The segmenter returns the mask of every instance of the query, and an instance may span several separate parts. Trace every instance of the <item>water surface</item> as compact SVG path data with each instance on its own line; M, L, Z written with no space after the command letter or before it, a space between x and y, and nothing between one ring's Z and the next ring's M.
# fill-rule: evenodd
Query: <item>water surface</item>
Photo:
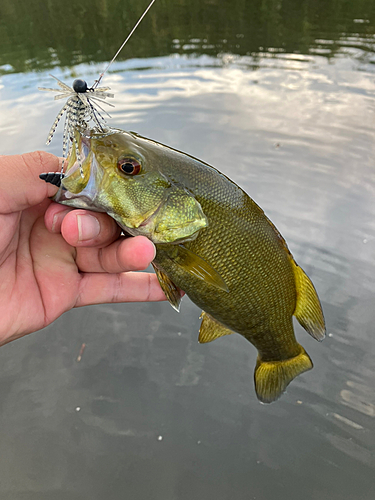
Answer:
M319 345L296 324L297 337L314 361L314 369L295 380L281 399L272 405L260 405L255 396L252 379L256 350L240 336L231 336L206 345L197 344L200 311L185 297L179 316L167 303L97 306L69 312L48 328L0 349L0 497L5 500L75 499L190 500L194 498L216 499L371 500L375 493L375 369L374 308L375 289L374 126L375 68L375 10L373 2L320 1L158 1L104 81L115 93L111 125L141 134L203 159L231 177L258 202L283 234L296 259L314 281L324 308L328 331L327 339ZM69 83L78 76L92 83L104 68L143 9L142 1L87 1L75 2L3 1L0 8L0 155L44 149L61 155L61 128L48 150L44 140L60 106L36 87L52 85L49 72ZM80 363L76 361L82 343L87 344Z

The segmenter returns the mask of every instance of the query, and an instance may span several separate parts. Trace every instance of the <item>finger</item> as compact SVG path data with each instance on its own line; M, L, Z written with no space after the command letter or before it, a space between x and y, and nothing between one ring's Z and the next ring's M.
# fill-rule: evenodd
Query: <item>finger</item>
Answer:
M41 203L43 200L54 195L58 188L39 179L39 174L44 172L53 171L59 171L60 167L60 162L59 158L46 152L39 151L20 155L4 156L0 158L0 173L2 181L0 188L0 210L3 214L22 210Z
M138 236L129 238L121 237L107 247L101 248L78 247L76 261L77 265L81 272L87 272L91 273L95 272L100 273L104 272L109 273L119 273L127 271L142 270L146 269L155 257L156 251L154 244L144 236Z
M45 213L44 219L45 225L49 232L58 234L61 233L61 226L64 219L66 215L74 209L65 206L57 203L52 202L47 209Z
M80 283L79 294L75 307L103 303L137 302L160 301L167 300L159 284L156 275L148 273L122 273L116 274L94 273L86 273L83 277Z
M55 203L52 203L46 212L45 217L45 224L49 231L54 232L61 232L65 240L72 246L106 246L116 240L122 231L112 218L105 214L79 209L71 209Z
M111 217L103 213L99 213L85 210L78 209L68 213L62 221L61 232L64 238L70 245L78 247L81 246L94 246L101 247L106 246L114 241L120 236L121 232L120 228Z

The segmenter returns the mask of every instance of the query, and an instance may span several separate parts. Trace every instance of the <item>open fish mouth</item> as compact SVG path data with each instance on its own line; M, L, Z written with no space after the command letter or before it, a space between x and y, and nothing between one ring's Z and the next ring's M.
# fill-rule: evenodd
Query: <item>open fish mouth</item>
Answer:
M99 183L102 176L100 166L91 151L90 146L90 136L80 132L79 143L79 159L75 153L71 152L71 157L66 160L67 167L65 172L51 172L40 174L41 179L60 188L52 199L56 202L61 203L79 208L83 208L98 211L103 211L96 205Z
M53 198L55 202L63 203L71 200L75 200L75 206L77 206L77 201L82 207L86 207L93 209L98 192L98 176L100 173L98 163L94 156L90 160L89 170L82 180L82 185L83 189L80 189L79 182L73 181L75 186L74 190L69 190L69 180L80 167L78 161L64 177L59 190ZM86 175L89 177L86 183Z
M63 160L63 167L64 169L64 162L66 166L67 165L65 173L62 168L61 172L48 172L40 174L39 178L58 187L61 187L62 180L72 175L78 168L82 168L81 164L87 157L89 153L90 149L90 137L80 133L80 158L81 162L75 161L70 167L69 162L69 158Z

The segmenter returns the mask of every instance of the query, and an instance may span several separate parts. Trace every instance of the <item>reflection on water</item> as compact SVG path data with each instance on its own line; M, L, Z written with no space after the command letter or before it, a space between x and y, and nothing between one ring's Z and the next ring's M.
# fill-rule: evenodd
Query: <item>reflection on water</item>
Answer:
M374 148L374 2L240 2L228 1L166 2L153 6L152 14L129 48L133 58L116 63L104 80L115 92L111 125L132 130L210 162L241 185L263 208L285 236L296 259L312 278L323 303L329 335L320 345L296 325L297 335L314 361L315 369L295 380L281 400L270 406L259 405L254 395L252 377L256 352L241 336L231 336L207 345L197 345L200 311L185 297L179 316L166 304L107 305L71 311L49 328L0 349L0 490L2 499L189 499L197 497L240 500L277 498L322 500L373 499L375 459L374 284L375 267ZM62 14L55 4L35 1L26 16L20 2L3 2L0 8L0 34L2 75L0 79L0 154L44 148L45 139L59 106L36 88L50 85L47 68L54 66L53 74L70 84L77 75L93 82L120 43L112 24L122 19L112 1L70 3ZM127 1L115 6L129 16L136 17L142 8L139 2ZM48 150L61 153L61 130ZM48 29L35 22L41 14L53 23ZM86 346L80 362L76 361L83 342ZM6 24L17 12L19 23ZM89 17L75 18L84 10Z
M172 53L193 55L204 53L215 57L220 53L226 53L252 56L256 59L263 57L264 53L273 57L282 53L286 55L304 54L323 55L329 59L342 55L348 49L357 50L365 58L372 49L374 31L375 9L373 1L348 2L344 0L286 0L278 2L270 0L163 0L152 8L138 30L137 36L131 39L125 52L119 56L128 58L130 54L138 58L168 55ZM144 9L145 2L134 0L119 2L115 0L83 0L79 2L51 0L47 3L43 0L29 0L27 12L23 0L2 0L0 7L0 72L18 72L62 66L69 67L82 63L110 60L133 25Z

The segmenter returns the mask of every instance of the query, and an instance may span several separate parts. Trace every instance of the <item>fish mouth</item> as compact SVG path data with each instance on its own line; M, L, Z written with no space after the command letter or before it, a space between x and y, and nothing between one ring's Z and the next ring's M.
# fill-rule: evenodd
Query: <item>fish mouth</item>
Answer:
M101 171L100 166L95 156L91 151L91 137L80 132L79 141L79 162L76 152L72 149L70 159L68 156L66 171L61 177L59 173L54 177L51 176L51 180L58 182L57 176L60 176L60 183L59 190L53 198L54 202L62 203L77 208L89 208L90 210L103 211L95 205L98 194L98 187L101 175ZM49 178L45 178L46 182L50 182Z
M73 192L64 186L65 181L68 185L70 175L66 175L62 181L59 190L54 197L54 201L61 203L66 202L67 205L69 201L74 201L74 206L79 206L81 208L88 208L93 209L98 192L98 181L97 177L99 174L99 166L95 157L92 157L90 161L90 169L88 181L83 189L77 192Z
M50 183L60 188L63 180L68 175L62 171L60 172L48 172L40 174L39 178L47 183ZM84 147L81 148L87 157L87 152L90 148L90 140L88 136L81 135L81 142ZM82 157L82 150L79 155ZM71 167L74 168L74 166Z
M60 188L61 188L61 191L55 195L55 201L59 201L60 199L64 199L65 193L70 191L63 185L62 187L63 179L69 179L78 169L82 170L82 166L89 156L91 148L91 130L87 130L78 128L76 130L76 139L71 148L69 156L64 162L64 166L66 166L66 172L48 172L40 174L39 178ZM77 145L79 142L79 154L80 162L77 161ZM70 165L71 159L74 151L75 155L75 160L72 165ZM100 137L107 135L113 132L108 131ZM91 176L92 164L90 166L90 178Z

